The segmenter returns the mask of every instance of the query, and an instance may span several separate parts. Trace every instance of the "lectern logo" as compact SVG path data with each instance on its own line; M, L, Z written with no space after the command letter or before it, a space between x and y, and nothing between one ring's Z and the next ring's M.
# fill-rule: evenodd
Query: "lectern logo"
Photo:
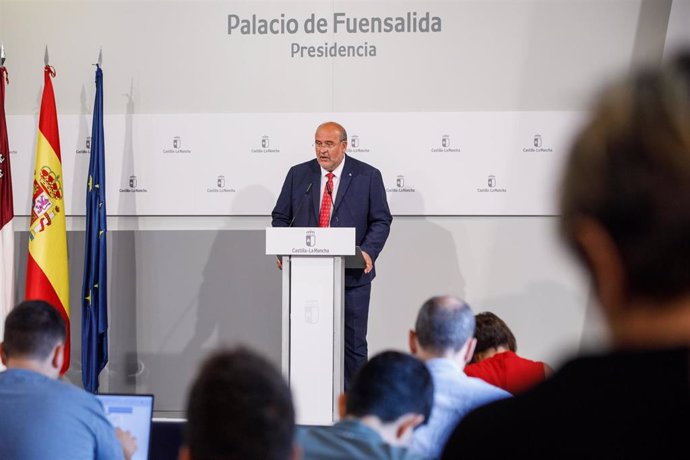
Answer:
M217 187L220 188L224 188L225 186L225 176L221 175L220 174L217 178Z
M534 136L533 143L534 147L541 147L542 145L542 138L540 134L535 134Z
M266 148L268 148L270 144L270 140L269 136L265 135L261 137L261 147L265 149Z
M353 135L350 141L350 144L352 148L356 148L359 147L359 139L358 135Z
M129 187L132 188L136 188L137 184L137 177L134 175L133 175L129 177Z
M403 175L399 175L396 180L396 184L398 188L403 188L405 183L405 179Z
M91 136L87 136L86 139L85 146L86 150L90 150L91 148L91 140L92 140Z
M319 307L318 302L314 301L307 301L305 307L305 322L309 324L317 324L319 321Z
M487 182L489 187L494 188L496 185L496 179L494 175L490 175L488 176L488 180Z
M450 136L448 135L443 135L442 138L441 143L444 148L450 147Z
M180 136L175 136L173 139L173 148L176 149L180 149L181 147L181 140Z
M306 233L306 238L305 242L308 247L314 247L316 243L316 241L315 232L312 230L308 230Z

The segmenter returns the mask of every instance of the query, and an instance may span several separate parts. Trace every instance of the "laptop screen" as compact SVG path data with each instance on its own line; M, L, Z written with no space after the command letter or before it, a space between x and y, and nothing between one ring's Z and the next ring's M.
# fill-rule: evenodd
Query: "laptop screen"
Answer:
M132 460L148 460L154 397L150 394L96 394L95 396L100 400L104 407L106 415L114 427L120 428L124 431L128 431L136 438L137 448Z

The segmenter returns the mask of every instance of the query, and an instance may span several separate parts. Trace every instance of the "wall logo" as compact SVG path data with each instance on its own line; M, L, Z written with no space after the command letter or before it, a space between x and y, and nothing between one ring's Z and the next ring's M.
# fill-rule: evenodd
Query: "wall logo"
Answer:
M314 231L309 229L306 233L305 238L305 243L307 247L314 247L316 243L316 236Z
M498 187L497 182L496 176L492 174L488 176L486 182L486 186L476 188L478 193L495 192L499 192L503 193L507 192L507 189L503 187Z
M522 152L553 152L553 149L547 145L548 146L543 146L543 139L541 133L537 133L533 135L531 145L522 148Z
M189 154L193 153L191 149L182 149L183 144L181 136L174 136L171 143L172 145L172 149L168 148L164 148L163 151L164 154Z
M461 150L458 148L451 148L451 136L448 134L443 134L440 141L441 147L433 147L430 149L432 153L459 153Z
M271 140L269 135L262 135L260 139L260 148L252 148L250 153L280 153L280 149L274 148L270 148Z
M84 144L84 148L77 148L75 151L76 154L90 154L91 144L92 140L91 136L87 136L85 139Z
M390 188L386 188L386 191L392 193L415 193L416 189L408 183L406 186L406 177L401 174L396 176L395 181L395 186Z
M360 147L361 143L360 140L359 135L355 134L351 136L350 141L349 143L350 147L348 150L349 153L370 153L370 149L364 147Z
M214 187L207 188L207 193L233 193L237 191L231 187L226 189L226 179L224 175L218 175L215 180Z
M136 175L130 175L127 181L127 186L119 189L119 192L124 193L144 193L148 192L148 189L142 188L139 187L138 180Z

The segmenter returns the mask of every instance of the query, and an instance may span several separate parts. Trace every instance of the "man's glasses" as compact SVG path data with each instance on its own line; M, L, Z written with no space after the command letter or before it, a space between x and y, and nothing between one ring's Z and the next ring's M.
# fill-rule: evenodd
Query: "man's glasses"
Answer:
M325 142L317 141L314 144L315 150L319 150L324 148L328 150L332 150L336 147L341 143L346 141L344 140L337 143L336 143L329 141Z

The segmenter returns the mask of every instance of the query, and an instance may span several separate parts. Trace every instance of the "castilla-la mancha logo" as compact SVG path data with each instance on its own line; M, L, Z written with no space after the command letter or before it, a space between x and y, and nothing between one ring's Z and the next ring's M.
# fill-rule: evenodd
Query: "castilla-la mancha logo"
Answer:
M454 148L451 147L451 136L448 134L442 134L440 141L441 146L432 147L430 150L433 153L458 153L462 150L456 147Z
M260 138L260 148L252 148L250 153L280 153L280 149L275 147L271 148L271 139L269 135L262 135Z
M348 148L349 153L369 153L371 150L365 147L361 147L360 136L354 133L349 140L349 150Z
M395 186L390 188L386 188L386 192L395 193L412 193L416 192L414 185L409 184L404 175L400 174L395 177Z
M181 136L174 136L172 140L172 148L164 148L163 151L164 154L188 154L192 153L192 150L188 148L183 150L183 144Z
M314 231L309 229L306 233L305 242L306 246L310 247L314 247L316 243L316 236Z

